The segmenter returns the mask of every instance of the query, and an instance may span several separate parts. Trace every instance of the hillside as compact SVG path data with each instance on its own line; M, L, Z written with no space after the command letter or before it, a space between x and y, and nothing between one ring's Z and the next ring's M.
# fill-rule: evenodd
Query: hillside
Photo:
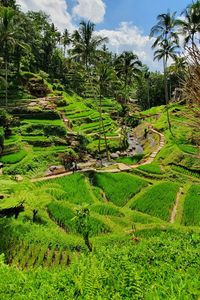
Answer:
M194 0L182 7L180 1L172 1L169 8L169 1L146 1L66 0L47 1L43 0L0 0L0 300L200 300L200 94L200 0ZM155 20L158 9L166 10L160 12Z
M155 299L155 295L159 298L168 299L168 295L177 299L195 299L199 292L197 267L199 263L199 244L200 210L199 194L200 190L199 155L198 149L191 142L192 131L186 122L179 122L185 105L171 105L170 113L173 124L174 138L169 133L166 121L165 106L159 107L135 115L140 124L131 130L131 136L136 138L143 148L143 155L128 153L126 158L121 150L122 155L101 167L96 159L96 126L98 131L98 109L91 99L83 100L76 96L72 97L64 93L58 97L56 93L44 99L35 99L18 108L10 106L9 111L20 119L12 129L12 135L5 142L5 146L1 161L4 165L0 179L2 200L0 213L9 208L17 208L21 203L25 208L16 219L1 219L1 243L0 248L8 267L2 262L0 270L1 276L6 277L6 284L2 282L1 299L7 299L2 289L9 290L8 300L15 294L17 300L29 294L31 299L40 295L44 299L53 298L58 294L60 299L106 299L113 295L119 299L147 299ZM119 153L120 138L119 119L112 113L121 107L111 99L105 99L103 108L105 124L108 124L106 132L111 153ZM93 250L92 254L87 255L87 247L76 224L76 213L82 209L89 209L88 227L89 237ZM55 171L62 174L46 173L49 167L61 165L60 154L70 152L75 154L80 170L74 174L69 170L62 169ZM80 137L87 142L80 151ZM146 127L149 132L144 136ZM163 291L163 279L166 283ZM131 281L132 289L128 289ZM43 277L46 282L43 287Z

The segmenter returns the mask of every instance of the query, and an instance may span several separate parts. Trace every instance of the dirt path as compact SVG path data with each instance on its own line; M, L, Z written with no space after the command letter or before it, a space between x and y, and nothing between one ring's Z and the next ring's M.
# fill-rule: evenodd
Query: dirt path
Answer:
M140 166L152 163L157 155L163 147L165 143L164 135L152 128L151 127L151 131L159 135L160 139L158 148L146 159L140 162L130 166L122 163L117 163L113 164L117 167L114 169L106 170L100 169L100 170L93 168L88 168L80 170L79 172L82 173L90 171L92 171L100 173L116 173L129 171L129 170L137 168L139 166ZM60 178L60 177L69 176L73 174L73 172L67 172L65 173L64 173L56 175L52 175L41 178L34 179L30 180L33 182L44 181L51 179Z
M72 128L70 120L68 119L67 118L65 114L65 111L60 111L60 115L63 121L65 126L68 131L72 131Z
M176 197L176 201L174 206L172 212L170 219L170 223L173 224L175 222L177 214L177 209L179 204L180 198L183 192L183 188L181 187L178 192Z

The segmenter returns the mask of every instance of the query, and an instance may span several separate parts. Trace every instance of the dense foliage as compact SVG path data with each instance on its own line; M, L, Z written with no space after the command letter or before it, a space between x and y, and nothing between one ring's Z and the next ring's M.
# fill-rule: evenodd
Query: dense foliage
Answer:
M0 0L0 239L0 300L20 299L116 300L199 299L200 295L200 241L199 237L200 215L199 116L199 63L200 1L196 0L186 8L181 18L170 12L158 15L156 24L151 31L155 59L164 61L163 73L150 71L131 50L113 54L106 45L109 39L98 34L93 23L89 21L82 21L73 33L67 29L60 33L46 12L23 11L15 0ZM180 36L184 41L184 45L179 43ZM173 62L169 67L170 58Z

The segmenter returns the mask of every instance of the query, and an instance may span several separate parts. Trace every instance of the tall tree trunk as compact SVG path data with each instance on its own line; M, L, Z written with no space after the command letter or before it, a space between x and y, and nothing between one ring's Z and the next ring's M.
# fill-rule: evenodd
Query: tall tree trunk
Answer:
M168 127L170 132L172 135L173 137L172 129L169 112L169 97L168 90L167 75L167 60L164 56L163 60L164 70L164 78L165 94L165 100L166 104L167 116Z
M84 236L85 245L86 245L90 253L91 251L92 253L92 246L89 240L89 232L87 232Z
M148 102L149 110L151 108L150 97L150 88L149 79L147 79L147 88L148 98Z
M108 149L108 144L106 135L104 123L102 115L102 101L101 86L100 89L100 110L99 108L100 114L100 121L102 126L105 143L106 149L106 155L108 162L110 159Z
M35 222L36 222L36 216L38 212L38 211L34 209L33 212L33 217L32 221Z
M8 105L8 61L6 56L5 58L5 73L6 87L5 95L6 105L6 109Z
M99 130L98 139L99 137L98 144L98 148L99 156L101 164L101 168L102 167L102 163L101 148L101 118L99 118ZM99 116L100 114L100 107L99 109Z

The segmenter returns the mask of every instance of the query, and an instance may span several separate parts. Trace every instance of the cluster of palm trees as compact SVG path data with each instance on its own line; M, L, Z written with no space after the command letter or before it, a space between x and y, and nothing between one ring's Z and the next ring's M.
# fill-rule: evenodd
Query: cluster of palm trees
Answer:
M168 106L169 100L169 96L167 78L168 62L170 58L175 61L176 65L180 65L178 66L184 68L186 67L184 55L187 47L192 48L198 51L198 47L200 44L200 1L198 0L194 3L193 3L186 8L182 14L184 16L181 18L176 18L176 13L172 13L168 12L167 13L158 15L157 19L158 21L156 25L152 27L150 35L151 37L155 37L155 40L152 46L153 49L156 49L154 53L154 59L163 60L164 75L165 87L165 99L167 107L167 114L169 130L171 131L171 122L170 122ZM181 36L184 38L183 50L181 50L181 46L179 41Z
M82 21L78 29L71 34L67 29L61 34L44 13L38 13L30 12L26 14L22 13L14 0L0 1L0 59L2 58L5 71L0 74L6 86L5 98L7 107L8 101L8 95L9 67L18 56L18 70L19 72L21 60L23 63L23 70L29 71L37 73L41 70L47 72L53 80L56 76L66 87L71 86L72 90L84 96L90 89L92 96L99 100L100 126L104 133L104 127L102 113L102 98L105 96L114 96L121 101L125 111L127 111L128 101L132 94L133 84L140 78L141 72L148 83L150 74L148 69L144 67L136 55L132 52L124 52L119 55L111 53L105 45L108 41L106 37L99 36L95 31L95 24L89 22ZM169 59L175 60L176 65L184 65L184 51L182 51L179 42L180 36L184 36L184 49L190 47L198 49L200 28L200 1L198 0L186 8L182 18L176 18L176 13L169 13L161 14L157 17L158 23L152 28L150 36L154 38L153 47L155 51L154 59L163 60L165 88L165 99L167 106L168 125L171 132L171 126L168 107L169 101L169 94L167 80L167 75ZM25 33L25 27L32 28L32 34ZM107 147L106 134L104 134L105 143ZM147 101L150 103L148 86L148 97Z

